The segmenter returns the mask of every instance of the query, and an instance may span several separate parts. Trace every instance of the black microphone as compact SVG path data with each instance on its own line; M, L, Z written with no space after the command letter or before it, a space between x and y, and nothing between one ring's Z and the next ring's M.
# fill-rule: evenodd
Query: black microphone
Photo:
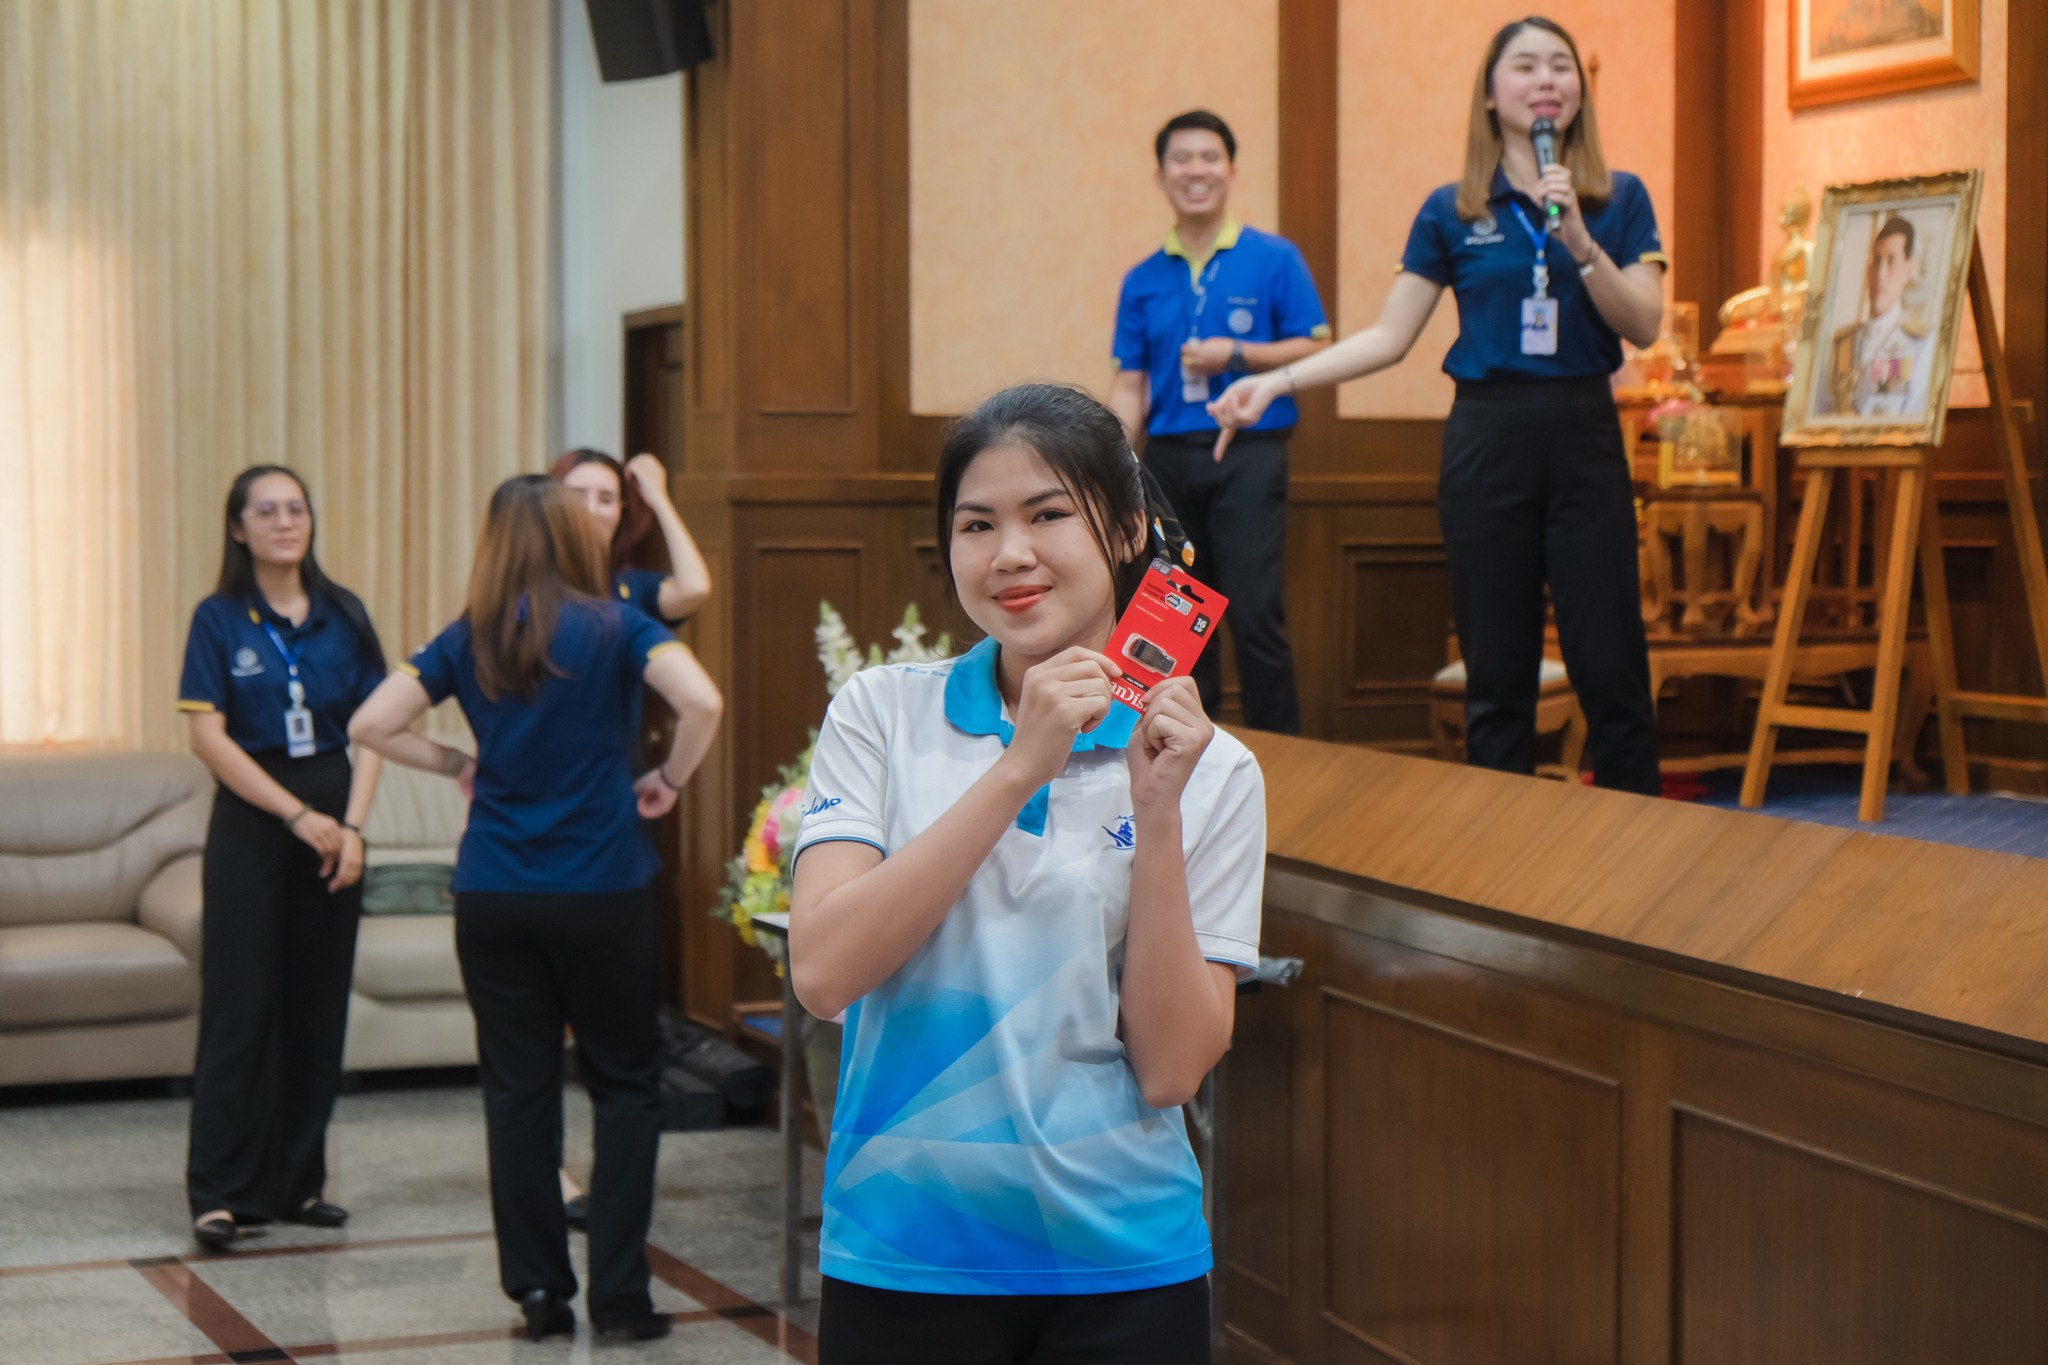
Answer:
M1557 163L1557 129L1553 120L1546 116L1535 119L1530 131L1532 147L1540 172ZM1547 227L1554 228L1560 219L1560 208L1554 202L1547 205Z

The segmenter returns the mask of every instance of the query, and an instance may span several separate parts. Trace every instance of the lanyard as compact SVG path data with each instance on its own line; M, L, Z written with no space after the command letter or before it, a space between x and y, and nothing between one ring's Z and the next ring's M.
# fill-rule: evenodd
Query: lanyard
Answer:
M303 685L299 680L299 671L295 650L288 648L283 639L270 623L265 620L262 627L287 665L289 677L288 690L292 702L295 707L303 705L305 693Z
M1205 273L1191 273L1191 289L1196 302L1190 317L1189 339L1197 339L1199 322L1205 310L1209 290L1220 268L1222 253L1220 249L1212 249L1212 254Z
M1548 297L1549 271L1547 260L1548 233L1539 233L1530 221L1519 203L1511 201L1510 208L1535 247L1535 261L1533 269L1534 298L1541 299Z

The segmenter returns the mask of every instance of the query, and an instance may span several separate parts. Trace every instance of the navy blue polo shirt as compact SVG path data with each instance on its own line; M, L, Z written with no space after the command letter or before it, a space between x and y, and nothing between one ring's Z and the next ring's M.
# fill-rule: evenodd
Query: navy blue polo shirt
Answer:
M1120 369L1147 371L1150 381L1149 434L1215 433L1217 425L1203 404L1183 400L1179 354L1186 340L1223 337L1257 344L1303 337L1324 340L1331 334L1315 285L1298 248L1283 238L1226 220L1208 257L1196 261L1182 248L1176 229L1169 230L1164 246L1131 269L1124 278L1119 302L1113 353ZM1298 421L1298 409L1292 397L1276 398L1251 430L1289 429ZM1208 399L1217 398L1240 374L1228 372L1208 377Z
M1553 233L1544 240L1550 295L1560 303L1556 354L1527 356L1521 352L1521 304L1532 295L1536 245L1514 212L1516 205L1540 236L1544 213L1496 170L1486 216L1467 224L1456 210L1457 184L1443 185L1429 196L1414 221L1399 269L1453 290L1461 329L1444 362L1443 371L1457 381L1606 377L1622 365L1620 337L1599 313L1569 252ZM1611 196L1603 205L1580 204L1591 236L1620 267L1645 262L1667 267L1650 198L1637 176L1613 171Z
M356 632L338 604L313 591L305 620L296 626L272 609L259 593L249 600L212 594L196 606L188 636L176 706L183 712L220 712L225 718L228 737L251 754L288 749L285 714L290 707L288 652L295 656L308 710L312 713L316 753L346 749L348 720L386 674L385 662L372 640ZM284 649L265 631L266 624L275 632Z
M479 745L473 797L452 883L455 891L594 895L646 886L660 862L642 831L632 788L632 756L637 740L630 719L648 659L664 650L682 648L662 626L643 614L612 603L581 599L562 604L548 656L551 664L531 701L509 693L489 701L478 682L468 619L457 620L402 666L417 677L434 703L455 696Z
M681 618L667 618L662 615L659 604L659 590L669 576L653 570L627 568L613 574L613 586L619 600L658 622L672 627L681 623Z

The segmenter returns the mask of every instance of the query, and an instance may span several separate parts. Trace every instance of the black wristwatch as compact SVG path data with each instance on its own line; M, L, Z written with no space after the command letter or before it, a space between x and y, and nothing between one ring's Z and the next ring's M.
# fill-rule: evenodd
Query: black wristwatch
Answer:
M1246 368L1244 345L1241 339L1233 339L1229 367L1234 372L1244 372Z

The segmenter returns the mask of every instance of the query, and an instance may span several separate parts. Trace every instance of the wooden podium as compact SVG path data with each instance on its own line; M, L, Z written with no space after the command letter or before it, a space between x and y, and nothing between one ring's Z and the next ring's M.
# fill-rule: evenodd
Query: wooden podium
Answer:
M2048 698L1959 690L1937 498L1929 487L1928 447L1873 447L1811 450L1799 458L1806 475L1805 494L1739 801L1747 808L1761 805L1780 730L1787 727L1853 733L1865 738L1859 820L1881 821L1898 714L1916 546L1923 589L1936 712L1947 791L1961 796L1970 785L1961 721L1967 716L2048 724ZM1879 470L1892 492L1887 534L1880 532L1878 624L1872 704L1868 710L1790 704L1787 697L1799 655L1801 623L1813 590L1825 514L1838 470ZM2009 377L1981 246L1972 246L1968 288L1993 414L1995 435L2034 643L2043 679L2048 681L2048 568L2032 505ZM1900 742L1909 745L1919 717L1906 717L1914 722Z

